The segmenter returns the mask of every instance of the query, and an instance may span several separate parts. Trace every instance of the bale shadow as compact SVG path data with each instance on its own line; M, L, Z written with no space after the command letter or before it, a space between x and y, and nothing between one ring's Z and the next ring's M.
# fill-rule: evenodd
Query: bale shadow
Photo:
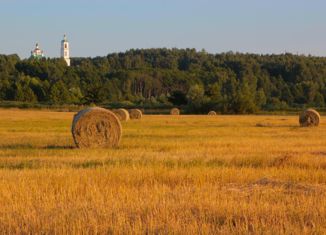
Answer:
M40 147L43 149L52 149L57 150L72 149L76 149L76 148L75 146L71 146L70 144L70 146L54 145L47 145L49 146Z
M30 144L10 144L6 145L0 145L0 149L8 149L12 150L19 149L30 149L37 148L37 147Z
M278 127L281 128L285 128L296 129L300 127L298 126L293 125L289 124L288 125L286 124L277 124L265 122L258 122L260 123L256 123L254 127L265 127L274 128Z
M59 145L55 145L39 146L35 146L31 144L10 144L8 145L0 145L0 149L16 150L29 149L51 149L58 150L71 149L75 149L75 146L67 145L68 146Z

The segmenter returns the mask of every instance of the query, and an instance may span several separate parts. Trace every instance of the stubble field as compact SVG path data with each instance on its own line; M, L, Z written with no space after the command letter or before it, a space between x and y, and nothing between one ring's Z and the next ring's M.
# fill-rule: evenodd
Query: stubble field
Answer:
M73 113L38 111L0 110L0 233L40 233L74 234L89 233L122 234L231 234L266 233L273 234L290 233L295 234L310 233L321 234L326 233L326 120L322 119L321 127L315 128L298 128L298 116L145 116L141 121L123 122L123 136L120 147L116 149L75 149L70 131Z

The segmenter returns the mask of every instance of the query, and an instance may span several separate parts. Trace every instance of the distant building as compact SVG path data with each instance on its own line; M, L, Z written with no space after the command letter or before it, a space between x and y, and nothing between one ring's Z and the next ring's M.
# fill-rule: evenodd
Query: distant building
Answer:
M64 59L69 67L70 65L70 54L69 43L65 34L64 37L62 41L61 42L61 58L65 58Z
M31 58L36 59L42 59L44 56L43 49L42 51L39 47L39 45L37 42L36 45L35 49L31 51Z

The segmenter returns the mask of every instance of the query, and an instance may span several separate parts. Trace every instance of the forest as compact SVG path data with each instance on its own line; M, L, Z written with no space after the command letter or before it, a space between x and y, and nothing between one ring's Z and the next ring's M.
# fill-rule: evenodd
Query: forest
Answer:
M309 107L324 108L326 100L326 58L291 54L273 55L244 54L231 52L219 54L213 54L193 49L134 49L121 53L113 53L104 57L86 58L72 58L72 64L69 68L63 59L57 59L45 58L40 60L32 59L21 59L16 55L0 55L0 102L13 101L34 104L61 105L119 105L124 107L157 108L180 107L188 113L204 113L210 110L214 110L220 113L254 113L262 110L269 111L305 108Z

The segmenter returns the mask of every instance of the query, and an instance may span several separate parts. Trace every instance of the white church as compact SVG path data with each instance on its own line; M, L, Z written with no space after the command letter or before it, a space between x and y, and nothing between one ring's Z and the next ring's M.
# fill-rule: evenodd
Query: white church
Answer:
M69 67L70 65L70 54L69 43L65 34L64 37L62 41L61 42L61 58L65 58L64 59Z
M70 52L69 43L65 34L64 37L62 41L61 42L61 49L60 54L61 58L63 58L66 62L68 67L71 63L70 60ZM38 43L36 43L36 45L35 49L31 51L31 58L36 59L40 59L45 57L44 54L43 50L41 50Z

